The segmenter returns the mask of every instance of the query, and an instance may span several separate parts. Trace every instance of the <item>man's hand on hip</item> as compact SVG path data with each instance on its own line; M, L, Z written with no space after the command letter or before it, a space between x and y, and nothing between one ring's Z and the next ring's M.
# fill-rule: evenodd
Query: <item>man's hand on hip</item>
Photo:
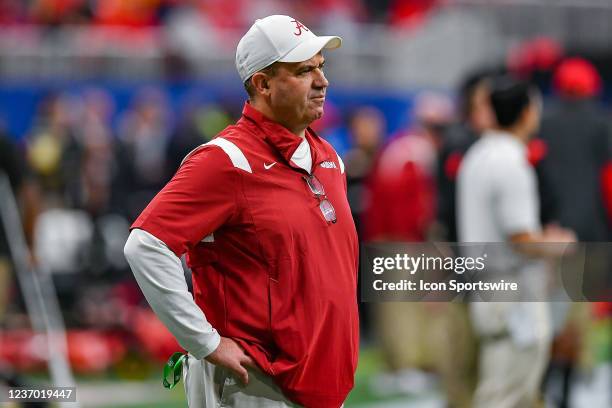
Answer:
M246 385L248 382L248 375L247 368L257 368L256 364L233 339L225 337L221 337L221 341L218 347L209 355L205 359L212 364L229 369L239 379Z

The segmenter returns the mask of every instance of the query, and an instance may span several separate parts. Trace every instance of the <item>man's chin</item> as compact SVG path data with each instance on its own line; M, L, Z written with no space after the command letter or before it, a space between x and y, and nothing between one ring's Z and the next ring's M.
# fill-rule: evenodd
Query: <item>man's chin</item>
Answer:
M317 112L313 115L313 118L311 122L313 122L322 118L323 114L323 113L322 109L321 111Z
M316 108L310 111L308 115L307 114L308 119L307 123L311 123L322 118L324 111L323 107L319 107L321 108Z

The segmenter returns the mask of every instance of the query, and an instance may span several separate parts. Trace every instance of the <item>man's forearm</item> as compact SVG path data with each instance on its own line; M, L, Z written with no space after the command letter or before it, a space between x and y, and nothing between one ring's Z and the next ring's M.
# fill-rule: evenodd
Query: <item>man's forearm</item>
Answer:
M571 247L569 246L576 241L575 236L568 230L559 229L561 230L551 233L546 231L542 232L532 232L519 233L511 235L509 239L515 250L527 256L537 258L559 258L566 254Z
M144 230L134 229L130 234L124 249L125 256L141 289L150 305L156 314L175 337L181 346L198 359L204 358L216 349L220 341L220 337L216 330L207 321L201 309L197 306L188 290L180 260L162 241Z

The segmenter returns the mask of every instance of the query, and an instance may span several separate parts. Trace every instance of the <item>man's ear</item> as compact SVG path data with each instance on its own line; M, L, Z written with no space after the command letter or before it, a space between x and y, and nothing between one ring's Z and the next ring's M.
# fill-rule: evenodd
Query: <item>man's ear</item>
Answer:
M269 87L269 83L270 77L266 73L260 72L256 72L251 78L251 83L258 94L268 95L270 91Z
M534 109L531 103L526 106L523 109L520 114L519 118L519 122L522 124L528 123L531 119L534 113Z

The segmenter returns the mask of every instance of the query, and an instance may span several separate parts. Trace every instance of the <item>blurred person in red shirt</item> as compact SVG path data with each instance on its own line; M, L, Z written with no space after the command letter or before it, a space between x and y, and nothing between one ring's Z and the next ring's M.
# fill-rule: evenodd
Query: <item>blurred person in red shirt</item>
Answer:
M435 217L436 200L435 173L438 152L441 145L442 130L451 120L453 113L452 103L447 96L430 92L423 92L416 97L415 105L416 126L395 136L383 149L377 159L367 184L368 205L364 208L363 229L365 241L424 241Z

